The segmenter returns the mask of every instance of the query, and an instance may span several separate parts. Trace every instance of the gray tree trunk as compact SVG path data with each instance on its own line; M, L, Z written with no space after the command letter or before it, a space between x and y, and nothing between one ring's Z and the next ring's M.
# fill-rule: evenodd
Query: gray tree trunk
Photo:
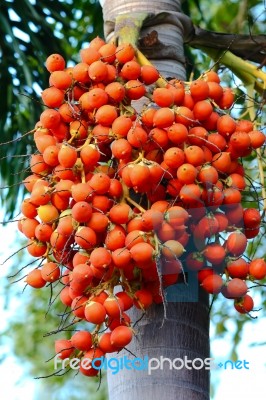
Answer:
M208 296L199 290L197 282L193 277L188 277L188 287L183 284L178 284L169 288L166 296L168 301L166 308L162 305L155 305L150 308L142 319L135 325L136 336L128 348L133 355L125 350L114 356L122 360L124 356L133 360L134 356L143 359L147 356L151 358L157 358L160 362L160 357L172 360L176 359L189 360L209 358L209 329ZM105 26L105 34L108 39L112 38L115 19L119 14L143 12L157 15L148 19L140 33L140 37L147 37L147 34L153 31L157 31L159 41L152 47L141 49L164 77L176 77L182 80L186 79L183 45L183 27L178 17L181 11L180 0L106 0L102 1ZM181 361L177 360L175 364L176 368L169 369L170 360L161 361L161 368L152 370L150 374L147 370L139 371L135 369L120 369L116 375L109 369L107 374L108 380L109 400L146 400L150 399L155 400L163 399L174 400L205 400L209 399L209 372L206 368L196 369L201 362L197 362L196 367L191 369L184 368L180 369ZM130 313L133 322L140 318L140 313L137 309ZM155 360L150 364L154 367L159 365Z

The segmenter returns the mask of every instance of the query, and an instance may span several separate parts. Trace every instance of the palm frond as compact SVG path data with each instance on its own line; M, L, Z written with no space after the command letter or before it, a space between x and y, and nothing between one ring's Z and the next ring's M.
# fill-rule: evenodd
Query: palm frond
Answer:
M51 53L59 53L67 60L75 60L83 43L88 43L91 37L102 34L102 17L100 3L93 1L74 1L46 0L15 0L1 2L0 7L0 123L1 138L0 143L1 187L8 187L4 190L0 190L0 199L4 199L7 217L11 217L15 209L17 198L22 192L22 185L18 185L24 177L22 172L27 168L28 157L24 155L32 153L32 135L27 135L19 142L17 138L33 128L43 108L39 98L39 91L48 86L48 74L44 66L45 60Z

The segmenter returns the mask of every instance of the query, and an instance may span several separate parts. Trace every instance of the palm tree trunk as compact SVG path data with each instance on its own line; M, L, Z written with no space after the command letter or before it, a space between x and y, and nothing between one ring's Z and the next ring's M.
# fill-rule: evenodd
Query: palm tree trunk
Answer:
M169 77L174 76L180 79L186 79L185 61L183 47L184 27L182 21L177 17L181 16L181 0L137 0L133 1L121 0L100 0L103 7L104 28L106 40L110 40L114 33L115 27L115 20L118 15L127 14L132 16L135 14L146 13L148 16L141 31L141 38L144 38L151 33L155 31L157 32L159 40L147 46L138 46L144 52L152 63L157 67L164 77Z
M121 369L114 375L110 369L107 374L108 381L109 400L133 400L138 399L149 400L173 399L182 400L209 400L209 371L205 369L191 369L181 368L182 361L176 359L186 360L205 359L209 357L208 311L206 298L201 298L199 302L186 302L168 303L166 319L164 315L163 306L156 305L150 308L145 316L135 327L137 335L133 342L128 348L134 357L125 350L114 356L120 359L128 358L132 360L136 357L145 360L146 355L150 360L154 358L160 360L151 362L151 367L158 368L150 371L145 370ZM138 312L133 312L129 316L136 321L139 316ZM175 360L174 367L170 369L170 363ZM198 360L197 365L201 365ZM187 364L191 368L191 363ZM174 289L178 290L178 286Z
M204 359L209 358L209 329L208 296L200 291L192 275L188 280L188 288L183 283L172 286L166 297L168 302L165 307L161 305L152 306L134 328L137 334L128 349L132 354L125 350L114 356L122 360L126 357L132 360L136 357L143 359L147 356L161 360L160 368L150 371L122 368L116 375L109 369L107 374L108 380L109 400L133 400L140 399L147 400L172 399L184 400L209 400L209 370L204 368L196 369L200 362L192 369L184 367L180 369L182 361L176 359L175 368L169 369L170 362L177 358L184 360ZM176 77L185 81L186 76L183 47L183 27L178 18L181 11L180 0L106 0L102 2L106 36L109 40L114 33L116 17L121 14L130 14L144 12L149 14L140 33L141 38L147 38L152 31L156 31L159 39L151 46L145 46L145 40L140 42L143 45L141 49L158 69L164 77ZM133 310L130 315L133 322L140 318L139 310ZM159 367L158 363L154 360L151 365ZM170 359L162 362L161 357Z

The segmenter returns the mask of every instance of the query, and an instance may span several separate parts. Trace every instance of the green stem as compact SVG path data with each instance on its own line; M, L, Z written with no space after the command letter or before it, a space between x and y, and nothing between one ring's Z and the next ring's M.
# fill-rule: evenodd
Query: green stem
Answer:
M253 84L258 92L259 92L261 95L266 88L266 73L259 69L254 65L246 61L235 55L229 51L224 52L219 50L212 49L207 47L201 47L201 50L210 56L213 60L223 64L229 68L232 72L242 80L245 85Z
M258 165L260 182L261 184L261 189L263 201L263 209L265 212L266 208L266 193L265 182L264 171L262 161L262 156L261 149L259 148L257 149L256 150L256 156ZM247 90L247 105L249 114L252 121L255 121L256 115L256 114L254 106L254 87L248 85Z
M135 47L136 53L136 58L140 65L152 65L152 63L145 57L143 53L139 51L137 47L141 29L143 25L143 23L146 18L148 14L146 13L135 13L131 14L124 14L118 15L115 21L115 39L119 44L124 43L131 43ZM163 78L159 78L155 84L159 87L165 87L167 82Z
M128 197L125 198L125 200L133 205L137 208L138 208L143 214L146 210L137 203L132 199L128 196Z
M130 14L121 14L116 17L115 24L115 37L119 44L124 43L131 43L135 47L136 47L139 39L140 31L142 27L144 21L148 15L147 13L134 13Z
M138 62L141 66L146 65L153 65L145 56L139 49L136 49L136 57ZM161 87L163 87L162 88L166 86L167 82L165 79L161 78L159 78L156 82L156 86Z

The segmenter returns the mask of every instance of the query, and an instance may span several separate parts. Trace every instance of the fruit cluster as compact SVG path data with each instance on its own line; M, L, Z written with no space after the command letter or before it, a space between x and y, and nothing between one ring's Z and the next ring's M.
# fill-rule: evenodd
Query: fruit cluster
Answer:
M263 132L254 129L253 123L247 120L234 120L228 112L234 101L233 90L221 87L218 74L210 70L193 82L185 82L175 79L165 81L163 87L155 87L159 74L154 66L139 64L134 48L130 44L114 45L96 37L88 47L80 51L81 62L72 67L66 67L65 60L58 54L49 55L45 64L50 74L49 87L42 92L42 100L46 107L34 129L34 140L38 151L31 156L30 166L31 174L23 182L30 195L21 204L22 216L18 225L19 229L29 240L27 250L33 256L41 259L40 265L28 273L26 280L28 285L38 288L55 283L60 286L60 299L74 317L73 322L87 321L95 325L94 331L80 330L69 339L56 340L56 353L63 359L77 355L82 359L100 357L109 352L118 351L129 344L133 335L130 318L126 311L134 306L144 311L153 303L162 303L164 299L164 287L186 281L186 271L194 271L202 287L210 294L220 293L234 301L235 308L241 313L249 313L253 308L253 301L248 292L247 280L260 280L266 277L266 262L262 259L249 260L244 254L248 240L259 234L261 213L255 208L244 209L241 204L242 193L246 187L245 172L240 160L265 143ZM136 111L135 101L144 97L148 100L140 113ZM80 367L80 371L87 376L97 375L98 369ZM108 330L99 332L103 323Z

